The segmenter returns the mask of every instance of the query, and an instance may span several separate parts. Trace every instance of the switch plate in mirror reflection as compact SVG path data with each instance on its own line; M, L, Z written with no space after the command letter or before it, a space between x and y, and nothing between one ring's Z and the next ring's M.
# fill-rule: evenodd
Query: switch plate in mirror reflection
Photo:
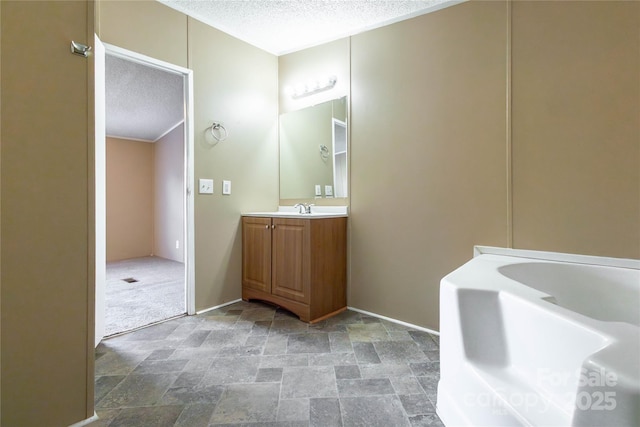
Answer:
M334 198L348 198L348 164L347 117L348 111L347 96L280 115L280 199L312 199L322 196L321 189L325 188L325 197ZM317 148L322 145L329 147L329 155L324 157ZM326 191L327 187L332 187L329 195Z

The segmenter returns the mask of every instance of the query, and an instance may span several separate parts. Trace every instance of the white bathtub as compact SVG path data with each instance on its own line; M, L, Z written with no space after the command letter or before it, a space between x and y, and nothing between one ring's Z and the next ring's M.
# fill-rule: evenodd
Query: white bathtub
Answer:
M542 252L476 247L476 257L442 279L440 291L440 361L441 377L438 385L437 412L446 426L640 426L640 261Z

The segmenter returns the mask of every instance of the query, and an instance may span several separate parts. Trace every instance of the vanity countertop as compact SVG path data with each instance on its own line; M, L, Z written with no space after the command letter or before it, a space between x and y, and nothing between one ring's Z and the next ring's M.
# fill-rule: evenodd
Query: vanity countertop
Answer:
M298 209L291 206L279 206L278 211L266 212L252 212L242 213L242 216L264 217L283 218L306 219L318 219L327 218L348 217L348 210L347 206L311 206L311 213L306 213L302 214L298 212Z

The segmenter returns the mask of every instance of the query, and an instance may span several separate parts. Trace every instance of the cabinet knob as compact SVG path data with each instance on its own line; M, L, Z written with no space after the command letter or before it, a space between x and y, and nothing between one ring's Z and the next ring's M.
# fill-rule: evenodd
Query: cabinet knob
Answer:
M265 228L268 229L269 229L269 225L266 225Z
M271 225L271 228L274 229L275 229L275 225Z

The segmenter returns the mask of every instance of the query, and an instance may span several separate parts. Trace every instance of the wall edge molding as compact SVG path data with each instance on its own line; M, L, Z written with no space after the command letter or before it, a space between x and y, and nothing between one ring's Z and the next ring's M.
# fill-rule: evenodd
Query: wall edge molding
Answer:
M435 335L439 336L440 332L424 327L419 326L411 323L406 322L396 319L381 315L360 309L349 306L347 308L350 310L373 317L374 317L394 323L405 326Z

